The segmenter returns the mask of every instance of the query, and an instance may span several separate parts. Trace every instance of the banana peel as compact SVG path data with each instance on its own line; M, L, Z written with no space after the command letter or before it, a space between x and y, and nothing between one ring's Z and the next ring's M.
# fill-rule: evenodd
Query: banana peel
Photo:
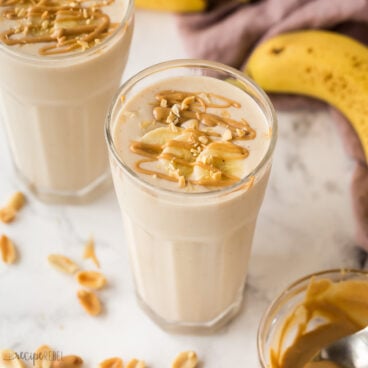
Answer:
M312 30L287 33L276 36L259 45L251 55L244 71L261 86L266 92L292 93L310 96L323 100L332 105L343 113L353 126L362 144L367 162L368 162L368 48L364 45L351 38L333 32Z
M207 0L136 0L134 5L138 8L161 11L182 12L196 12L205 10L207 6Z

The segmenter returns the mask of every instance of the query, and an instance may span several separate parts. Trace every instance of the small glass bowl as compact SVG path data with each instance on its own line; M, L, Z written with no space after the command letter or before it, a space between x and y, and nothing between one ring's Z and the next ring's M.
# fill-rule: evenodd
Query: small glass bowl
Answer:
M305 293L312 278L316 280L324 279L328 279L334 282L356 279L363 279L368 280L368 271L352 269L333 269L314 273L299 279L290 285L277 297L273 301L264 314L260 322L257 339L258 353L261 368L270 368L270 353L272 345L276 338L286 319L295 308L299 304L304 300Z

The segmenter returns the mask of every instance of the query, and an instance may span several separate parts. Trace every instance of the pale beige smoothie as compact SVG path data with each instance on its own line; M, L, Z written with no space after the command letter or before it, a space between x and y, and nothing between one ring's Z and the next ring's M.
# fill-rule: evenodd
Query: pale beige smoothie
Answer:
M31 189L42 199L61 201L76 201L90 194L105 182L109 176L107 153L103 139L103 123L111 99L118 87L128 56L133 27L132 0L108 0L104 1L64 0L0 0L0 110L5 126L16 171Z
M138 298L151 316L163 326L211 328L228 319L238 311L241 303L247 271L249 255L257 217L264 195L271 166L269 156L273 148L275 131L270 125L269 118L251 95L238 86L226 81L211 77L187 75L164 78L149 85L134 93L123 94L121 102L116 102L115 111L111 116L112 171L116 191L122 210Z

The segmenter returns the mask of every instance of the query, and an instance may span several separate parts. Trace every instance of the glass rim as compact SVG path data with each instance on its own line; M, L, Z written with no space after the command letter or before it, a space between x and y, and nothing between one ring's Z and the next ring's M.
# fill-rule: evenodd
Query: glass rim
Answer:
M114 159L122 170L128 174L133 180L137 181L145 187L150 189L154 188L157 192L174 195L180 195L202 197L211 197L215 195L229 193L237 190L248 182L250 179L258 174L268 162L273 154L277 139L277 118L275 110L267 94L247 75L236 69L218 62L211 61L200 59L177 59L159 63L146 68L142 70L123 83L113 98L112 102L109 107L105 122L105 137L108 148ZM267 120L271 120L272 126L272 132L270 142L266 152L255 168L238 182L232 185L223 188L201 192L182 192L153 185L141 177L120 158L115 146L112 134L112 116L116 106L122 96L140 81L153 74L172 69L185 68L205 68L230 74L243 82L254 91L263 99L270 115L270 119L266 116ZM260 104L256 101L257 105Z
M313 277L318 277L330 274L339 274L343 275L346 274L366 276L368 277L368 270L359 269L351 268L334 268L320 271L309 274L299 278L291 283L285 288L275 297L267 308L262 315L258 328L257 335L257 349L259 361L262 368L268 368L262 349L262 340L261 335L264 329L266 323L266 319L270 316L271 312L277 307L278 307L287 294L296 287L309 280Z
M110 36L106 37L104 41L94 46L87 50L81 51L75 51L63 54L53 55L55 56L40 55L36 55L28 54L18 50L13 49L11 46L8 46L0 42L0 52L4 52L12 57L20 58L31 63L40 63L45 64L49 63L53 67L52 62L56 63L66 61L64 60L76 61L90 55L95 53L104 48L114 39L115 39L122 29L123 29L133 13L134 7L134 0L127 0L127 6L123 17L119 23L119 25Z

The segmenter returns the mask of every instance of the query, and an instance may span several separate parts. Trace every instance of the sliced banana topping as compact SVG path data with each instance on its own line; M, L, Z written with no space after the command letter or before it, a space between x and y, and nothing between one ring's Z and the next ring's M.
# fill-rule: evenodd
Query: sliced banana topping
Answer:
M242 178L244 173L244 168L243 161L248 155L248 151L241 147L229 142L220 142L213 142L204 149L198 157L193 173L193 177L192 180L197 183L205 183L205 185L218 185L218 181L223 182L234 183Z
M8 28L0 32L0 41L9 46L31 44L40 44L39 53L42 55L52 55L65 53L77 50L84 50L99 43L113 32L118 25L111 23L109 16L104 12L102 8L113 3L115 0L107 0L95 2L80 0L76 1L72 0L14 0L8 1L0 0L0 16L8 21L10 25Z
M144 157L136 162L136 170L141 173L176 182L181 187L191 184L214 187L219 187L231 185L239 181L244 175L244 160L248 157L249 153L247 149L240 145L235 141L255 139L256 133L245 120L236 121L227 117L227 108L240 108L241 104L221 96L216 95L212 98L209 93L206 99L200 94L177 91L162 91L156 95L156 103L153 107L152 114L155 121L154 128L143 135L140 140L132 142L130 148L132 152ZM213 111L217 109L221 110L217 116ZM211 108L211 112L207 113L207 108Z
M162 168L166 169L169 175L176 177L184 176L186 178L190 176L193 170L193 165L191 164L195 161L198 154L197 150L193 146L193 142L195 142L197 138L193 132L189 130L185 130L183 133L171 140L168 140L164 146L162 153L159 155L158 159Z
M176 130L173 130L170 126L168 127L160 127L152 130L148 132L142 137L140 141L144 143L156 145L163 145L170 140L171 140L180 135L182 131L183 130L177 127L176 126Z

